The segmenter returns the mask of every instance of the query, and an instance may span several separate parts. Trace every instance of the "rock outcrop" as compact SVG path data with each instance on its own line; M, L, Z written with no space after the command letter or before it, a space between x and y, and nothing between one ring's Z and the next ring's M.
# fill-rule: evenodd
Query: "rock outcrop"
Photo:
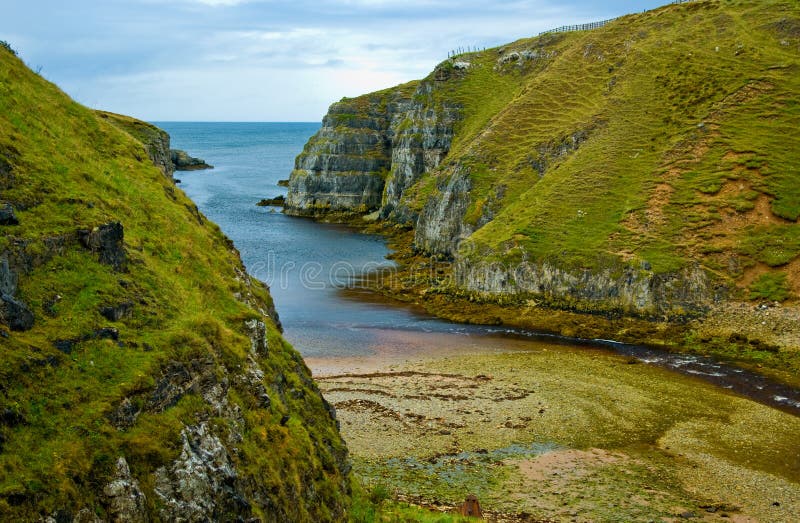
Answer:
M182 150L174 149L170 149L170 159L175 171L187 171L213 169L214 167L208 164L202 159L190 156L189 154Z
M471 182L467 173L459 168L442 176L439 180L437 196L427 200L416 223L414 240L416 248L427 253L444 256L450 258L456 254L460 242L468 237L475 229L465 222L465 216L470 200Z
M369 214L393 225L414 228L414 241L408 254L424 254L452 262L452 286L437 284L436 293L468 294L499 303L530 301L551 307L592 313L684 321L738 299L793 303L800 294L800 236L795 153L800 147L791 114L778 100L796 100L800 82L776 65L796 43L786 20L797 18L797 5L784 1L744 11L740 6L694 2L672 4L654 11L631 15L574 36L558 32L519 40L500 48L460 54L442 63L424 80L333 104L318 134L310 139L291 176L286 212L312 215ZM693 42L691 52L663 46L667 19L682 26L689 20L683 39ZM748 32L739 23L754 17L764 22ZM723 57L736 57L720 71Z
M697 266L679 272L659 274L642 267L636 268L620 264L611 264L603 270L567 270L549 262L524 262L510 265L499 262L487 262L459 259L454 268L455 280L460 288L484 298L492 299L502 295L503 299L523 302L531 299L537 304L560 309L620 316L624 315L651 319L680 321L703 314L726 295L725 287L715 287L705 272Z
M319 132L311 138L297 159L289 183L286 210L289 214L318 215L330 212L365 214L379 210L382 217L408 223L416 218L414 213L401 203L402 194L425 173L437 167L449 150L453 134L453 127L459 118L459 105L447 102L438 103L434 95L436 84L444 81L433 76L421 82L403 85L397 88L355 99L346 99L332 105Z
M7 203L0 203L0 225L18 225L19 221L15 213L14 209L12 205Z
M104 264L109 265L117 271L124 271L126 266L127 259L124 247L124 226L119 222L113 222L101 225L90 230L82 230L78 231L78 235L82 244L98 256L99 261Z
M120 457L117 461L115 475L112 481L104 487L103 492L108 500L108 511L109 521L115 523L146 523L150 520L145 497L137 480L132 477L128 464L124 457Z
M18 331L27 331L34 327L34 317L32 312L25 303L16 297L18 277L16 273L10 268L7 256L2 256L0 259L0 323L7 325L11 330Z
M181 433L182 443L180 455L168 466L159 468L155 473L155 493L164 505L159 514L164 521L183 521L187 522L219 521L229 518L234 514L248 513L250 509L248 502L236 489L237 474L226 448L220 439L211 431L205 422L195 426L186 427Z
M124 115L103 111L95 111L100 117L139 140L144 147L151 162L162 171L164 175L171 179L175 169L171 154L169 134L156 126Z

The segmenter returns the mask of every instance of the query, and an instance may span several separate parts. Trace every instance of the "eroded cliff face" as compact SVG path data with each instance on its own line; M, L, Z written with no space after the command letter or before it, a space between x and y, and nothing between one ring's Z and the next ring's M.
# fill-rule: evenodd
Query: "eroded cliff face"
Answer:
M530 300L539 305L580 312L635 316L656 320L685 320L705 313L717 302L726 296L726 288L715 286L701 267L693 267L667 274L656 274L645 267L637 267L611 262L602 270L569 270L551 262L524 262L513 264L480 261L458 256L454 269L454 277L459 288L488 299L501 297L515 301Z
M311 138L297 159L289 181L286 213L298 215L319 215L331 212L362 214L379 211L381 217L408 223L415 221L417 215L401 203L402 194L426 173L437 167L449 150L453 135L453 126L460 116L456 104L435 100L436 83L447 79L429 79L355 99L346 99L331 106L319 132Z
M555 308L680 321L732 303L758 300L795 306L800 292L800 241L795 116L783 103L797 98L798 79L777 67L798 44L797 35L786 29L800 16L796 4L779 2L749 6L692 2L676 4L622 18L592 31L551 34L520 40L499 48L463 54L442 63L423 81L334 104L324 126L299 159L289 196L299 212L325 214L329 209L357 214L371 212L390 224L414 228L413 252L452 262L453 287L435 289L443 293L472 293L497 302L531 301ZM692 43L664 48L664 40ZM762 20L745 32L746 20ZM349 173L364 177L341 181Z

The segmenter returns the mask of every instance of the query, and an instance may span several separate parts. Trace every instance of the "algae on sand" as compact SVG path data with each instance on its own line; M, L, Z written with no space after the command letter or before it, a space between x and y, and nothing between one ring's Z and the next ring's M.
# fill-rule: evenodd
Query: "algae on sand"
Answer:
M470 355L411 363L387 371L361 375L332 375L318 379L326 396L337 408L343 434L353 455L355 472L369 484L382 482L406 499L455 505L471 492L477 492L484 508L494 512L526 512L543 519L590 521L669 519L688 512L714 519L735 515L766 521L791 521L800 515L800 459L795 442L800 441L800 419L751 401L695 379L645 365L630 365L626 358L601 351L541 345L535 349L502 354Z

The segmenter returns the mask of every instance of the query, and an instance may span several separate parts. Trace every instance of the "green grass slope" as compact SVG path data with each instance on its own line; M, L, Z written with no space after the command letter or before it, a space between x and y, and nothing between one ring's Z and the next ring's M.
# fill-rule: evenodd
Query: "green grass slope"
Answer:
M14 297L26 304L36 318L30 330L12 331L0 323L0 520L35 520L41 516L89 513L114 519L107 486L119 457L125 457L145 496L147 512L157 521L166 502L155 493L155 471L172 463L181 454L183 429L203 423L224 445L237 476L233 488L239 504L213 516L219 519L259 517L265 520L312 521L340 519L348 506L346 450L332 417L301 358L280 336L266 287L247 278L236 250L216 225L205 220L191 201L152 163L142 142L96 113L72 101L56 87L37 76L7 50L0 48L0 202L13 204L19 225L0 225L0 259L7 259L19 282ZM125 264L109 265L102 246L80 240L86 230L117 221L124 227ZM266 322L267 350L255 353L245 323L253 319ZM170 368L190 369L194 385L167 379ZM121 317L114 322L100 314L104 307L124 305ZM133 411L139 414L131 424L113 423L116 415ZM168 405L153 406L160 394L170 396ZM181 394L171 394L170 385L185 386ZM266 405L258 389L271 398Z
M594 269L620 262L666 274L697 263L726 286L742 288L739 296L783 300L800 294L800 135L800 4L787 1L700 0L625 17L594 31L547 35L456 58L472 64L463 78L448 82L438 95L463 104L463 112L448 159L407 193L407 203L418 210L431 198L440 198L437 182L457 167L468 172L472 186L465 221L477 228L465 245L476 261L551 260L568 270ZM478 220L489 213L494 218L484 225Z

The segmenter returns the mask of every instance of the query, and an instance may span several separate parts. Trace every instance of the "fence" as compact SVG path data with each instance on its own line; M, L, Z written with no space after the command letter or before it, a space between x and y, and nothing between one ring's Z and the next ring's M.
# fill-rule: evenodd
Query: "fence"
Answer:
M539 36L547 34L569 32L593 30L600 28L618 19L619 17L610 19L583 24L561 26L557 28L541 32ZM460 47L454 50L453 50L448 53L448 58L453 58L463 54L485 51L485 48L473 47ZM673 0L668 4L681 4L697 0Z
M485 51L486 49L484 46L483 48L477 47L467 46L469 47L460 47L448 52L448 58L452 58L464 54Z
M618 19L619 17L597 22L583 24L562 26L557 28L539 33L539 36L547 34L556 33L592 30L603 27L609 23ZM672 4L680 4L696 0L675 0L669 3Z

